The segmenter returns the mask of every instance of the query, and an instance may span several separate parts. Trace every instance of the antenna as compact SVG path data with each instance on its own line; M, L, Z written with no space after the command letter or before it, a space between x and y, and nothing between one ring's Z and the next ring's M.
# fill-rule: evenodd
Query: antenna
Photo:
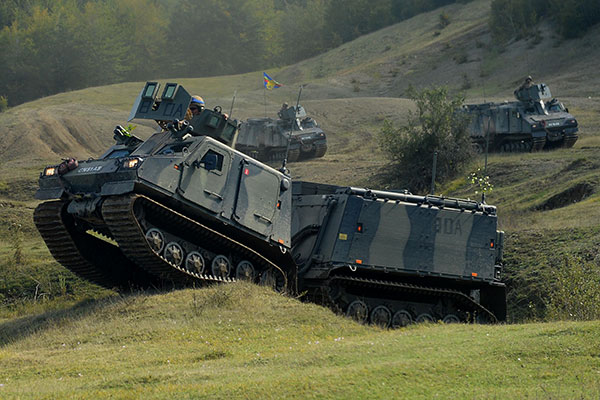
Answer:
M235 89L234 92L230 109L229 116L230 118L232 115L232 113L234 105L235 99L236 99L237 89Z
M286 150L285 157L283 161L282 166L280 170L281 172L286 173L286 168L289 151L291 140L293 129L297 119L297 115L299 107L299 103L303 86L301 85L300 84L297 100L296 106L294 110L295 115L291 125L290 128L290 132L289 132Z
M436 173L437 159L438 153L436 150L433 155L432 175L431 186L431 193L429 194L434 195L435 193L435 185Z
M488 102L487 101L486 98L485 87L485 83L483 83L482 86L483 95L484 103Z
M488 176L487 175L488 156L489 150L489 142L490 130L490 126L492 115L491 111L488 109L484 115L488 114L487 115L486 140L485 156L484 167L484 177ZM482 191L482 198L481 202L485 204L485 193L486 192Z

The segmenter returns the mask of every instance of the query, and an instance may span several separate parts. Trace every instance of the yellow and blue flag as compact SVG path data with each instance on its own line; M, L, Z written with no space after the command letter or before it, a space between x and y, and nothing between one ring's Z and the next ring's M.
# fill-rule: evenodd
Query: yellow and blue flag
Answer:
M264 86L266 89L271 90L274 88L278 88L282 86L282 85L273 79L267 74L264 72L263 71L263 76Z

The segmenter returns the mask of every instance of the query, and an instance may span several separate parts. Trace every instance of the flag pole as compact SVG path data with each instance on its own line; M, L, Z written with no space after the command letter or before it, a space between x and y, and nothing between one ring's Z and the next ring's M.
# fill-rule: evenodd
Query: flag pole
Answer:
M264 108L265 118L267 117L267 113L266 98L266 86L265 82L264 73L263 74L263 90L264 104Z

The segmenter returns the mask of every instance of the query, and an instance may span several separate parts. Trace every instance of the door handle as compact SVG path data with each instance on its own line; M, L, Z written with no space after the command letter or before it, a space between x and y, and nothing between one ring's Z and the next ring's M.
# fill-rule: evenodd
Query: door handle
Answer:
M223 200L223 197L217 193L215 192L210 191L206 189L204 189L204 192L210 196L216 197L219 201Z
M270 219L265 216L261 215L257 213L254 213L254 216L260 219L265 221L269 224L273 223L272 222L271 219Z

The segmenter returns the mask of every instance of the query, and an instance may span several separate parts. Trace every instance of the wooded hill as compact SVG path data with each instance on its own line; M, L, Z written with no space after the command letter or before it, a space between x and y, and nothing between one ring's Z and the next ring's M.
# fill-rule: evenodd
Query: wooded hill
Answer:
M113 83L170 77L201 77L242 73L290 64L315 56L361 36L427 11L454 3L470 7L469 0L252 0L248 1L186 0L5 0L0 5L0 109L57 93ZM590 27L600 21L600 3L593 0L572 0L556 2L513 0L494 0L491 4L489 24L494 38L486 47L501 50L509 40L531 37L541 40L540 22L551 21L557 36L570 38L582 36ZM446 11L440 10L435 21L438 33L454 22ZM461 54L457 60L468 61Z

